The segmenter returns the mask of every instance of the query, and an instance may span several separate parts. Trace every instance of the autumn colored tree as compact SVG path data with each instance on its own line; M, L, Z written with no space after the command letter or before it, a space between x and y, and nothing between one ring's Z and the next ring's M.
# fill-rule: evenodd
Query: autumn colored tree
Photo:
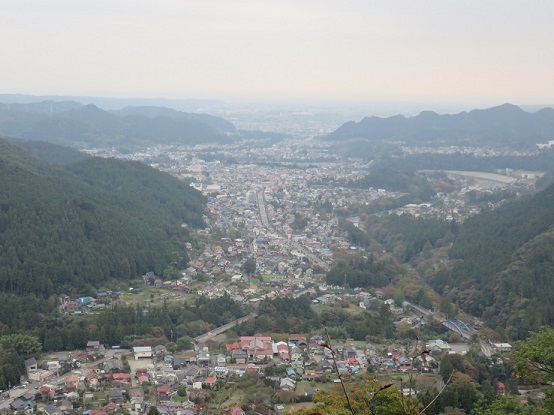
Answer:
M515 370L519 375L536 382L545 383L554 381L554 329L549 327L542 327L538 332L534 333L526 340L517 343L514 352L514 357L516 361Z
M411 415L420 414L420 410L410 397L406 397L391 384L383 385L372 377L368 376L363 379L355 382L344 382L345 390L340 387L336 387L327 392L318 392L314 395L313 399L315 406L309 410L301 410L294 413L296 415L306 415L314 413L329 415Z
M534 333L527 339L517 343L514 352L514 357L516 362L515 367L516 374L523 377L529 381L547 385L546 396L543 406L540 413L549 414L554 413L554 377L554 329L550 327L542 327L539 331Z

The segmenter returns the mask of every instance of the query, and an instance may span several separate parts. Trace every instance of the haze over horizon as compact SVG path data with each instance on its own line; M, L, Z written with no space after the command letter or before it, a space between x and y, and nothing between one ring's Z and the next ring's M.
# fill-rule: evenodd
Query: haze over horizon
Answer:
M484 2L472 0L458 4L434 0L419 2L377 0L372 2L325 0L295 2L291 0L184 1L96 0L70 1L6 0L0 17L0 44L5 57L0 72L0 93L10 94L107 96L117 98L139 97L244 100L375 102L428 102L482 106L510 102L516 104L548 104L554 102L554 84L550 81L554 70L554 3L545 1L495 0Z

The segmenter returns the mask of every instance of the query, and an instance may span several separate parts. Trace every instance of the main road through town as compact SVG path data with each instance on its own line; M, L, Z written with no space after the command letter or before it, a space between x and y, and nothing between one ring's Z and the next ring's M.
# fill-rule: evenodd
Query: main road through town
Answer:
M317 265L325 271L329 271L330 269L329 265L324 261L319 258L299 243L295 241L289 240L288 242L291 249L297 251L306 257L310 260L312 264ZM270 231L277 233L277 232L271 225L269 221L265 199L263 190L259 190L256 194L256 198L259 212L261 220L263 226Z

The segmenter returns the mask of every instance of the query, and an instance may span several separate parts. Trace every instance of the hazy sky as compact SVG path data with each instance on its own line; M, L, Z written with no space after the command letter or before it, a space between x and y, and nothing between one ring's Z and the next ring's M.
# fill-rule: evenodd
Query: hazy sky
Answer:
M532 103L554 103L554 0L523 0L180 0L0 0L0 93L87 95L118 97L146 97L248 99L320 99L456 101Z

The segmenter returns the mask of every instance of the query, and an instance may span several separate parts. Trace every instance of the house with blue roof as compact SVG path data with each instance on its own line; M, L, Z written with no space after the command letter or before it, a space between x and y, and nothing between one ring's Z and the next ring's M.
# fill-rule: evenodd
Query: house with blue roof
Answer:
M77 303L82 306L87 306L92 302L92 298L90 297L81 297L76 300Z

